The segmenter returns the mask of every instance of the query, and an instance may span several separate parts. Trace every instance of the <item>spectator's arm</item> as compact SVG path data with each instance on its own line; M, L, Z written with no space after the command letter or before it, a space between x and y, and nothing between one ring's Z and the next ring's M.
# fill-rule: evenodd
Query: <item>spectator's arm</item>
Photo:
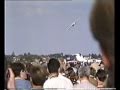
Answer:
M7 85L8 90L16 90L15 85L15 76L11 68L8 68L9 72L9 76L8 80Z

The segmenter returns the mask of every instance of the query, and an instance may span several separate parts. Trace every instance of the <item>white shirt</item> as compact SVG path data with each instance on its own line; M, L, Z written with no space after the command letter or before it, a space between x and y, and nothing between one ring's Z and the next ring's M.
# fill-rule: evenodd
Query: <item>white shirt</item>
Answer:
M87 80L83 80L85 81L79 82L81 83L76 85L75 84L74 89L78 89L78 88L82 90L82 89L85 90L99 90L99 89L88 81Z
M59 73L59 78L64 79L68 87L69 88L73 88L73 85L71 80Z
M55 88L58 90L59 87L59 90L69 89L73 88L73 85L71 81L65 77L60 74L59 73L58 77L50 78L48 78L45 82L43 86L43 88ZM50 89L48 89L48 90L49 90Z

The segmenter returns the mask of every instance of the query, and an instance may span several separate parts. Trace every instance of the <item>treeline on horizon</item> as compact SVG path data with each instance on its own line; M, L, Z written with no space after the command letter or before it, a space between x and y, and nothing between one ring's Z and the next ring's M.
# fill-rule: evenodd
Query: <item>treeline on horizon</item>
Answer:
M24 59L28 60L35 59L40 59L48 57L51 58L62 58L67 59L65 58L70 57L72 59L76 58L75 57L75 55L67 54L64 55L63 53L58 53L46 55L36 55L38 54L34 55L36 54L31 54L30 52L18 55L15 54L15 52L12 52L11 55L5 55L5 59L7 60L12 59L15 57L19 57L21 60ZM92 54L94 53L86 55L82 55L81 53L78 53L84 57L87 57L85 56L90 57L94 59L98 59L98 58L102 59L102 55L100 54Z

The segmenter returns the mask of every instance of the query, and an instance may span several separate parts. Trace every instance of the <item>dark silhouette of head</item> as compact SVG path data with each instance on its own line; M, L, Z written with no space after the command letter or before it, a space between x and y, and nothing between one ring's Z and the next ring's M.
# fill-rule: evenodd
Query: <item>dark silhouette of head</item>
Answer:
M111 79L107 81L109 81L109 83L108 87L114 87L114 61L115 63L114 56L114 0L96 0L95 4L91 13L90 24L91 24L91 28L94 38L98 41L101 48L101 49L103 56L103 61L106 69L107 67L109 74L110 77L108 78Z
M10 66L12 69L15 75L15 77L20 76L20 72L23 71L25 71L25 67L22 63L16 62L15 63L11 63Z
M38 66L32 66L30 72L30 73L32 80L33 85L40 86L42 87L46 79L46 75L44 69L42 67Z
M48 65L47 63L49 73L58 73L59 67L60 69L60 64L58 60L54 58L51 58L48 63Z
M96 74L96 77L100 80L98 81L104 82L105 81L107 77L107 72L106 74L105 70L99 69Z

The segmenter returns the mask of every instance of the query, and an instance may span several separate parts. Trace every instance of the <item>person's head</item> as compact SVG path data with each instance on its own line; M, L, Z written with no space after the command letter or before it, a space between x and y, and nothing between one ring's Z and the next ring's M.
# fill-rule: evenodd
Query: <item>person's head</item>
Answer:
M99 81L104 82L105 81L107 77L107 72L106 74L105 70L99 69L96 74L96 77Z
M77 74L75 73L73 68L71 67L69 67L66 71L66 77L70 79L73 84L75 84L77 81Z
M94 7L92 11L90 23L91 24L91 28L93 35L94 36L96 40L98 40L102 50L104 56L108 59L110 63L114 65L114 0L96 0L95 6Z
M32 66L31 70L30 71L30 75L32 80L33 86L41 86L42 87L46 79L46 77L44 69L41 68L43 67L37 66Z
M96 40L98 40L101 47L102 53L103 53L102 57L103 55L103 61L106 69L107 67L110 72L109 73L109 75L111 71L112 72L110 76L111 80L110 79L111 86L108 87L114 87L114 61L115 63L114 58L114 0L96 0L95 4L92 11L90 20L91 28L93 35L94 36Z
M59 67L60 69L60 64L58 60L54 58L51 58L48 63L48 65L47 63L49 73L58 73Z
M21 77L22 79L26 79L27 78L25 66L21 63L17 62L15 63L11 63L10 66L12 69L15 75L15 77Z
M66 67L66 64L65 59L61 58L59 59L60 65L60 69L63 70L64 69L65 71Z
M26 68L27 72L30 72L30 70L32 66L32 64L30 63L26 63Z
M73 68L71 67L70 67L66 69L66 73L69 77L73 71L74 72Z
M75 66L74 63L70 63L70 67L74 67Z
M85 78L83 77L88 78L89 78L90 72L90 67L88 66L83 66L79 68L78 71L78 76L81 78Z
M94 68L90 67L90 75L94 76L94 78L96 74L96 70Z
M30 81L30 72L32 65L31 63L26 63L25 65L27 77L27 78L25 79Z
M95 63L97 62L93 63L90 65L90 67L93 71L94 68L95 72L96 73L98 69L100 69L99 63Z
M48 70L47 69L47 63L43 63L42 65L41 63L41 67L44 72L46 76L46 78L49 74Z

